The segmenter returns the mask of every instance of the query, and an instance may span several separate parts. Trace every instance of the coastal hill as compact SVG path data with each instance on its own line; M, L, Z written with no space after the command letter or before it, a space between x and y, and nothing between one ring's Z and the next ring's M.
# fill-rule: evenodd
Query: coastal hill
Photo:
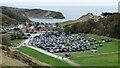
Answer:
M50 10L36 9L32 9L20 8L10 7L2 6L3 11L5 9L9 11L13 11L15 13L22 14L24 16L31 18L51 18L49 19L53 18L60 19L64 19L65 18L61 12L52 11ZM3 12L4 14L4 11Z
M10 7L4 6L0 6L1 10L0 14L2 17L2 24L5 25L18 24L19 23L30 22L29 18L46 18L49 19L47 18L52 19L64 19L65 18L62 13L54 11L47 10L37 9L30 9L20 8Z
M33 18L43 18L54 19L52 18L59 19L65 19L65 18L62 13L54 11L47 10L37 9L27 9L23 11L23 14L28 17Z

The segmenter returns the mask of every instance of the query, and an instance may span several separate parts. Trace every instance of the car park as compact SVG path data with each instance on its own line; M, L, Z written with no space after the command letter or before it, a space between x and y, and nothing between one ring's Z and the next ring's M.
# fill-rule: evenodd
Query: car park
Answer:
M86 50L90 50L91 47L96 50L98 48L103 46L103 42L111 42L113 41L109 39L105 39L103 38L100 40L99 41L92 37L90 37L86 38L85 36L87 35L83 34L85 35L75 34L70 34L60 33L62 34L57 33L55 34L46 34L40 35L35 37L29 41L29 45L33 46L37 46L37 47L45 50L51 53L67 52L79 52L83 51L84 52Z

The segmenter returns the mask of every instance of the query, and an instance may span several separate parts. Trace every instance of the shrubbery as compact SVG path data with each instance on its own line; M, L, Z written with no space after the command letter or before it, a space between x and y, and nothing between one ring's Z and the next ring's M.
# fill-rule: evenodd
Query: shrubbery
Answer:
M12 45L10 43L11 39L9 35L1 35L2 40L1 41L2 44L7 45Z
M19 32L15 32L11 34L10 35L11 40L18 39L23 39L24 33L20 31Z

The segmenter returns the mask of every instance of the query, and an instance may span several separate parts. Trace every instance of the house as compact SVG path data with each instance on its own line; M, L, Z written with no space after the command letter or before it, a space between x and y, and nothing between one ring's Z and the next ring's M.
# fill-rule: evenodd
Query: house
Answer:
M46 26L41 24L39 25L37 26L39 27L44 27Z
M14 30L16 28L23 29L21 28L25 28L27 27L23 24L20 24L16 25L11 25L6 27L5 29L8 30Z
M42 27L44 28L40 28L39 31L56 31L60 29L61 28L55 27Z
M11 25L9 26L8 26L4 29L9 30L13 30L18 27L15 25Z
M25 28L27 27L23 24L19 24L18 23L17 28L21 28L19 29L24 28Z

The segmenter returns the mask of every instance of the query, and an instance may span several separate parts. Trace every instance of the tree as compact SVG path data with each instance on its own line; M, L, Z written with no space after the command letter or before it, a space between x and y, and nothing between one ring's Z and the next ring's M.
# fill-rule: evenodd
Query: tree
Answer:
M58 27L60 25L57 23L55 23L56 27Z

